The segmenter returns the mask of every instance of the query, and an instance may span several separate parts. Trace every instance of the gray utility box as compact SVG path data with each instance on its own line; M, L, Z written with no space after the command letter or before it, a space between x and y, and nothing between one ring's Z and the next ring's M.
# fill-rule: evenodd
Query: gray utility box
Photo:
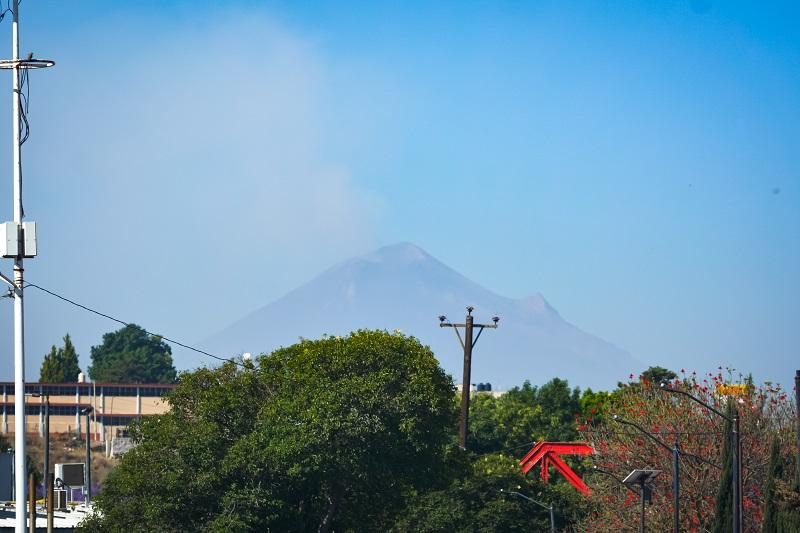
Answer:
M84 463L55 463L55 478L60 479L63 485L70 487L81 487L85 484L84 467Z
M13 477L13 453L0 453L0 501L10 501L14 500L13 493L14 482Z
M68 503L68 491L63 489L57 489L53 491L53 495L54 509L59 511L67 509Z
M0 255L5 258L15 258L19 256L26 258L31 258L37 256L37 243L36 222L22 222L21 227L21 236L19 233L19 225L14 222L5 222L0 225Z

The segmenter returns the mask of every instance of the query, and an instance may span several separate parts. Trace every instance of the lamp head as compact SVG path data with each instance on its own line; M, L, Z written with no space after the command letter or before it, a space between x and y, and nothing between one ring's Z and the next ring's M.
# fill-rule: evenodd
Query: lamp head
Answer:
M445 315L441 315L437 318L439 318L440 323L444 323L446 321L446 317Z
M492 320L495 325L499 322L500 318L498 316L494 316L493 315Z

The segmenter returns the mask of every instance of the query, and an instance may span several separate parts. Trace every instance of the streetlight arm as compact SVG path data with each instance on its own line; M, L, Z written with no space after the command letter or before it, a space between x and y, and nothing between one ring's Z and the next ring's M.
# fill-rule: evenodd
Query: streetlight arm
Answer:
M592 470L595 472L607 475L611 477L620 484L633 493L636 494L638 493L630 486L624 483L623 480L613 473L603 469L596 466L592 466Z
M689 393L685 391L668 387L665 383L661 383L660 387L663 391L680 394L685 396L689 398L697 403L710 410L727 421L732 422L733 420L729 417L715 408L707 404L701 400Z
M668 446L668 445L653 435L648 432L642 427L638 424L630 421L625 420L621 418L617 415L613 415L612 418L615 421L619 423L631 426L635 428L654 442L671 453L673 452L673 447Z
M612 419L620 423L634 427L655 442L660 446L673 453L674 449L656 437L645 430L639 424L622 419L616 415L612 415ZM682 450L676 446L677 450L680 455L697 460L721 470L720 466L702 457Z
M519 492L515 491L505 491L504 489L500 489L499 492L505 494L513 494L540 506L541 507L549 510L551 507L529 497Z
M716 468L722 471L722 467L719 465L700 456L687 452L685 452L679 449L679 453L681 456L685 456L706 464Z
M13 281L2 273L0 273L0 279L16 290L17 288Z

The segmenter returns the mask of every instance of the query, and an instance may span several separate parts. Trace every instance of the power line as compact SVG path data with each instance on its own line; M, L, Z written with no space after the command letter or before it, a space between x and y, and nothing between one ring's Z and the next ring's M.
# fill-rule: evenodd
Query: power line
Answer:
M719 436L724 433L720 431L709 431L705 432L697 431L660 431L651 433L655 435L659 435L664 437L677 435L696 436ZM583 430L579 430L580 433L589 433L613 435L639 436L643 433L632 431L596 429L585 429Z
M133 324L110 315L89 307L34 283L26 282L25 288L30 287L36 288L48 294L72 305L89 312L116 322L125 326L129 326ZM213 358L223 362L231 362L243 368L248 368L248 367L232 358L225 358L194 347L165 336L160 334L154 333L142 328L143 331L148 335L156 337L173 344L184 348Z

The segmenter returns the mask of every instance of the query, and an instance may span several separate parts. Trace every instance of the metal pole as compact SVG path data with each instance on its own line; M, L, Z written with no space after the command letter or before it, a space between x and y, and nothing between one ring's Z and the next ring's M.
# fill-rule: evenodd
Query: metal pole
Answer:
M554 509L552 505L549 506L550 519L551 529L551 533L555 533Z
M54 502L53 498L54 496L53 490L54 482L54 474L46 474L47 484L47 497L46 501L47 515L47 533L53 533L54 511Z
M466 318L465 334L464 343L464 362L462 392L461 407L460 434L460 446L466 451L466 445L468 429L469 407L471 384L471 362L473 339L473 326L474 320L471 314L471 307Z
M732 470L733 476L733 533L740 533L742 524L741 504L742 500L741 458L740 435L740 415L737 407L733 414L733 432L732 436L733 440L732 446L733 458Z
M97 424L97 416L96 393L96 383L93 379L92 384L92 419L94 424L95 432L97 432L98 425ZM99 440L99 436L95 435L95 440Z
M44 472L45 494L46 502L49 497L46 484L49 474L50 429L49 424L49 395L45 397L45 415L44 424L45 428L44 443Z
M796 412L795 411L796 429L797 453L795 473L795 490L800 491L800 370L796 370L795 381L795 390Z
M679 508L680 502L679 495L680 491L679 474L679 458L680 452L676 441L673 448L673 507L674 505L673 513L674 533L680 533L679 515L680 513Z
M640 483L641 505L640 517L640 521L639 532L641 533L645 533L645 482L643 477Z
M85 503L87 507L91 504L91 468L90 445L90 417L91 411L86 411L86 435L85 468L85 474L86 494Z
M15 342L14 351L15 377L15 462L16 518L15 529L16 533L25 533L26 457L25 428L24 324L23 291L23 257L19 255L15 258L14 267L14 329ZM21 241L22 203L21 150L19 125L20 117L20 80L19 65L13 69L12 81L13 177L14 221L17 225L18 237ZM12 60L19 60L19 0L12 0Z

